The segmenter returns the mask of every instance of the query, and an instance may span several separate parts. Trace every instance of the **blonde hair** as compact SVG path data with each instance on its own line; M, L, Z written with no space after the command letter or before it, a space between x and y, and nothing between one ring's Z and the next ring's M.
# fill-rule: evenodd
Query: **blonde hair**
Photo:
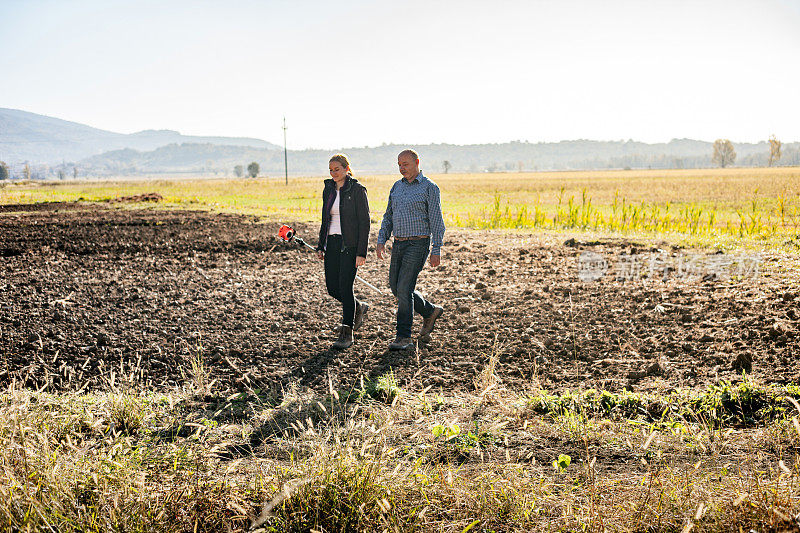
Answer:
M352 171L348 157L344 154L336 154L331 157L329 161L329 164L334 161L340 163L343 167L347 169L347 175L353 176Z

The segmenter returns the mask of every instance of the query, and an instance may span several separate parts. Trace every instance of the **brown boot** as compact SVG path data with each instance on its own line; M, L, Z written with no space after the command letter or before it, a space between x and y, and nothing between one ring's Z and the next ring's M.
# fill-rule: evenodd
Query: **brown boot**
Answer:
M389 345L389 350L394 351L398 351L410 349L414 348L414 344L411 338L397 336L395 340Z
M366 302L357 301L356 305L356 309L354 321L353 331L358 331L361 327L370 307Z
M332 345L332 349L342 350L350 347L353 343L353 328L346 325L342 325L340 330L339 337Z
M423 319L423 323L419 333L419 339L426 342L430 339L430 333L433 331L436 320L442 315L443 311L443 307L433 305L434 309L430 316Z

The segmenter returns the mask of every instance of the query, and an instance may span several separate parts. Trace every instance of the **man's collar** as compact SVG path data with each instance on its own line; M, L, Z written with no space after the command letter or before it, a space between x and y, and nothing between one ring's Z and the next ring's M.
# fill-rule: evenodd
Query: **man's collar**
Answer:
M411 181L410 182L404 178L401 178L409 184L417 183L421 183L424 178L424 176L421 171L420 171L416 177Z

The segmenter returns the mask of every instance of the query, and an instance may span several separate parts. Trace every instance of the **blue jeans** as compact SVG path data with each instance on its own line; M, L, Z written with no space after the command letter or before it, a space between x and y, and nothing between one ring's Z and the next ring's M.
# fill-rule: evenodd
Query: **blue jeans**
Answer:
M414 312L426 317L430 316L434 309L432 304L424 299L422 295L415 289L418 276L422 269L429 252L430 238L404 241L394 241L391 253L391 259L389 275L390 286L393 294L398 298L397 325L397 337L411 337L411 331Z

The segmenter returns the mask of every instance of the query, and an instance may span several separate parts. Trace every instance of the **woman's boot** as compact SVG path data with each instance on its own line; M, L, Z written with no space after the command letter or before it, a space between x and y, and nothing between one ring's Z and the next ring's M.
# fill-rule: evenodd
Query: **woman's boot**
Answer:
M343 325L342 324L338 339L333 343L332 348L335 349L340 349L338 350L349 348L353 343L353 329L351 326Z
M360 301L356 301L356 309L354 321L353 331L358 331L363 323L368 311L370 306L365 302Z

